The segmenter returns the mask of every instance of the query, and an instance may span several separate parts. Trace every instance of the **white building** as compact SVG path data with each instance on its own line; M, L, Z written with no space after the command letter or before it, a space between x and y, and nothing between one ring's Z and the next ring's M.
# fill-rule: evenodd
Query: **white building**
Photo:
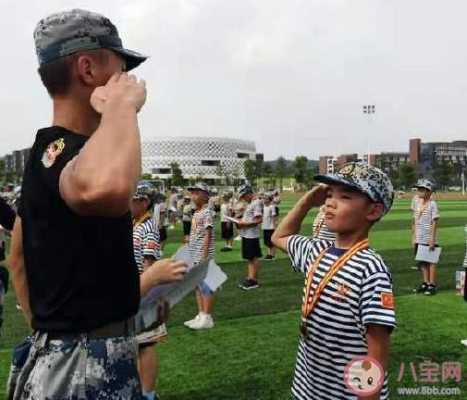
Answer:
M170 164L176 162L180 166L184 178L221 179L227 176L244 179L244 171L243 164L246 159L256 160L257 156L255 143L251 141L235 139L210 137L162 137L142 142L142 161L143 173L152 174L154 178L165 179L171 176Z

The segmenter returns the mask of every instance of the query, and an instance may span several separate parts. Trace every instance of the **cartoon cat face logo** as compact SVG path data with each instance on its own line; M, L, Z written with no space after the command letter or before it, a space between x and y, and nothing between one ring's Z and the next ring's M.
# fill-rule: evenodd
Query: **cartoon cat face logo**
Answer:
M384 371L381 365L378 361L371 357L365 356L367 357L358 357L351 360L346 366L344 374L344 380L346 385L352 393L358 396L366 395L369 396L378 392L381 388L384 382Z

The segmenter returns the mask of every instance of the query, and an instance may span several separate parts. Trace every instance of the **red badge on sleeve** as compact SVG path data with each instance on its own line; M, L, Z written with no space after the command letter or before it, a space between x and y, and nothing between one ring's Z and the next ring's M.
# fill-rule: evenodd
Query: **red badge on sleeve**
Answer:
M392 293L386 292L382 292L381 295L381 303L383 308L394 309L395 305L394 301L394 297Z

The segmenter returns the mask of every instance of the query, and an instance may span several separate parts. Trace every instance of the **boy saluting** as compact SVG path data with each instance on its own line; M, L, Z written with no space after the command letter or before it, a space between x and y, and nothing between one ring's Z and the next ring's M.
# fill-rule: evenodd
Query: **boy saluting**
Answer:
M306 279L300 329L300 339L292 390L295 399L388 399L388 380L386 370L388 361L390 334L395 325L395 317L391 275L381 256L369 247L368 237L371 227L390 210L393 200L393 187L388 177L381 170L360 162L346 164L337 174L317 175L314 180L324 183L304 195L279 225L272 238L274 244L289 254L294 268L306 274ZM309 210L324 204L326 223L331 231L336 232L336 241L315 240L298 234L302 222Z

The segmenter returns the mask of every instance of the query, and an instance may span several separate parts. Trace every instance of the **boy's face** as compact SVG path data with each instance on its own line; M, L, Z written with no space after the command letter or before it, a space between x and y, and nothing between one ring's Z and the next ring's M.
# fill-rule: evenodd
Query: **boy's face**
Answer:
M149 205L149 200L145 198L133 198L130 204L130 210L134 218L137 218L141 216L146 212L147 208Z
M326 223L331 231L338 233L351 233L359 230L363 227L368 227L373 222L379 219L383 214L383 205L379 203L374 203L364 194L342 185L336 184L330 184L328 187L328 194L324 205L325 219Z
M417 191L418 197L425 199L429 198L431 194L431 193L428 189L424 188L418 188Z
M207 203L208 201L208 196L204 191L200 190L192 190L191 193L191 198L194 204L199 207Z

